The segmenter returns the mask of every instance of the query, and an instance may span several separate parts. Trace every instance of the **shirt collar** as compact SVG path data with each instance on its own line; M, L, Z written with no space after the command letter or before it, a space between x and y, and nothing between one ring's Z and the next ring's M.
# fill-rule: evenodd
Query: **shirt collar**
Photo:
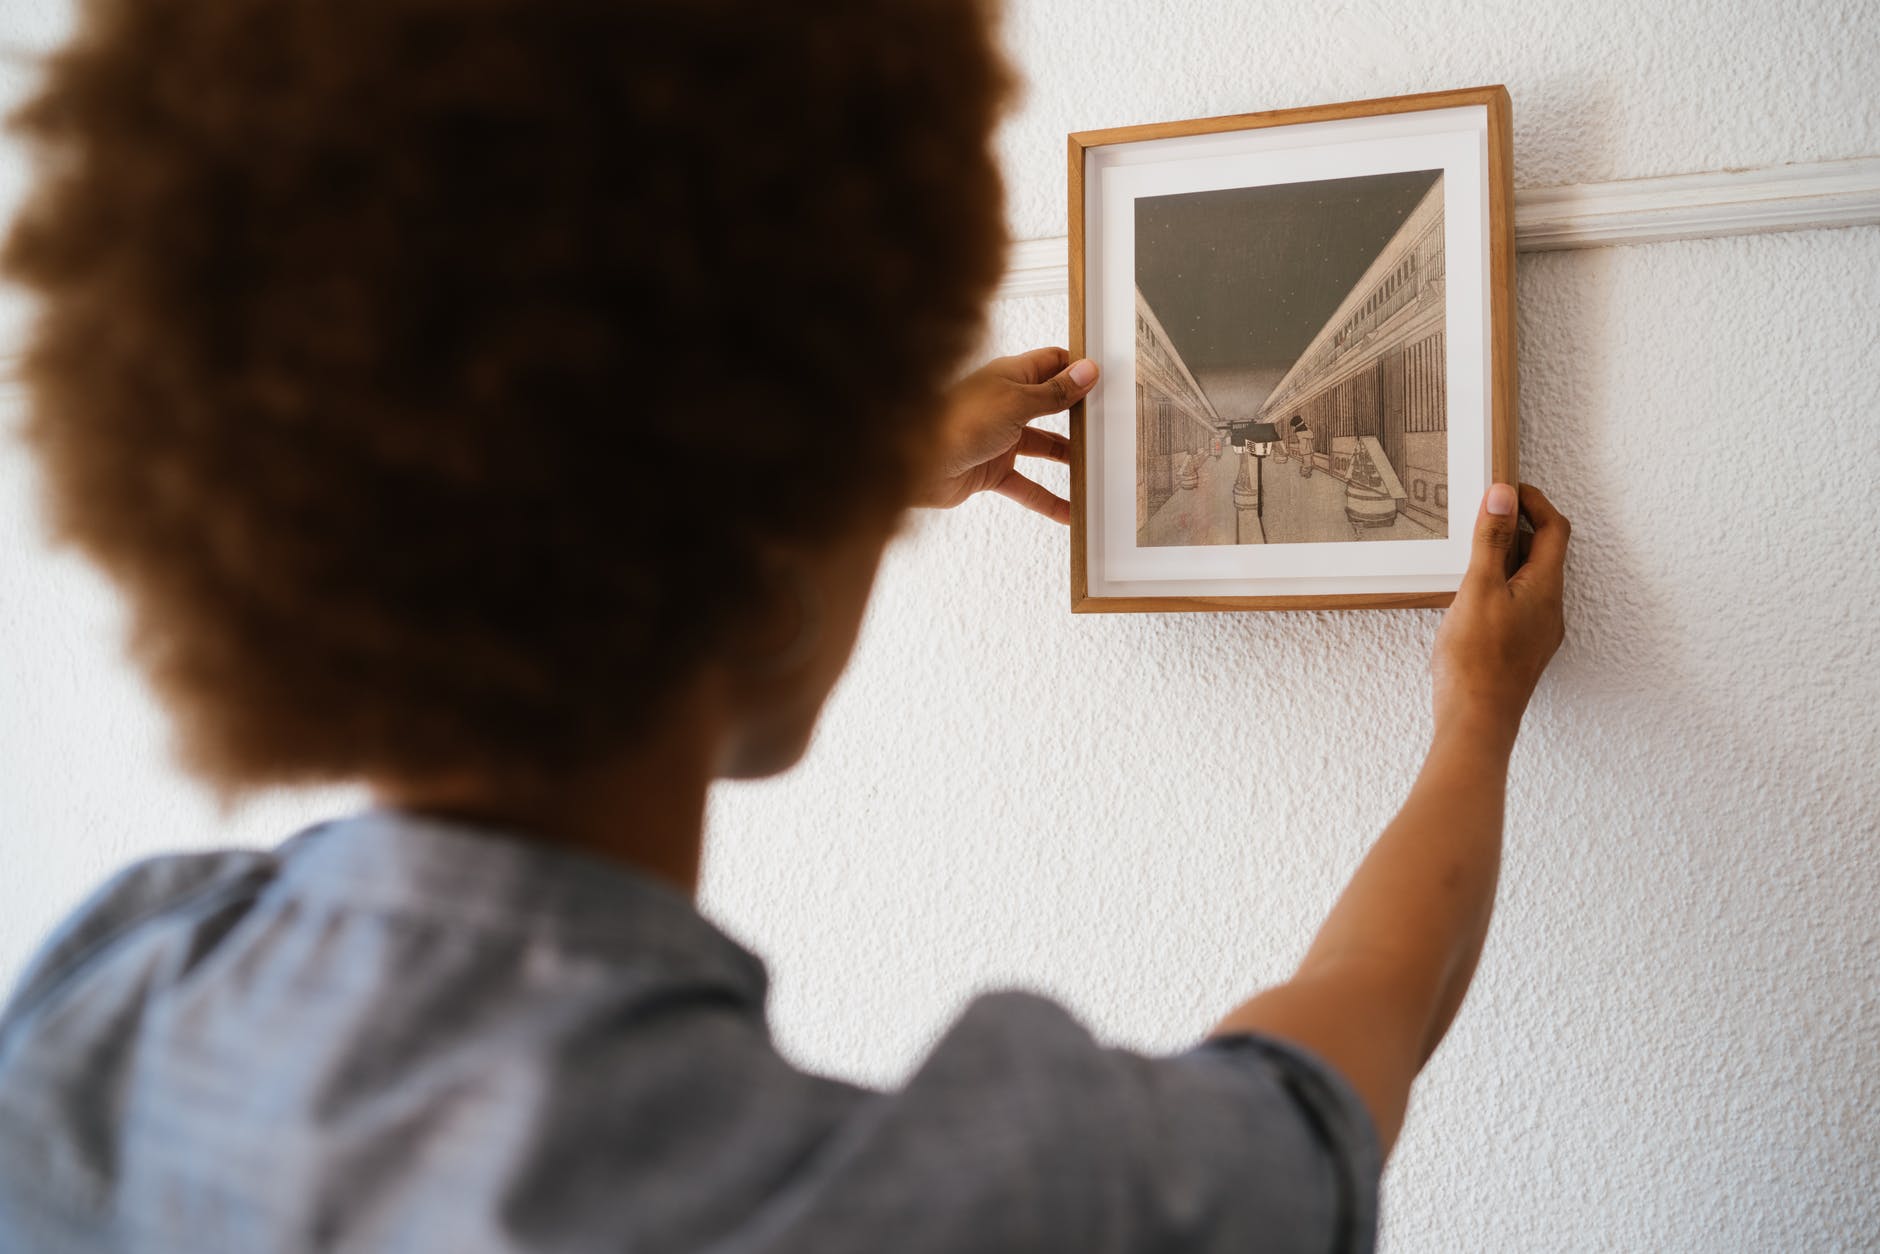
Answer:
M621 958L658 955L722 978L761 1003L769 983L763 961L702 915L690 898L660 882L621 865L547 843L522 832L382 808L310 827L279 846L281 891L354 909L421 917L440 923L517 933L518 937Z

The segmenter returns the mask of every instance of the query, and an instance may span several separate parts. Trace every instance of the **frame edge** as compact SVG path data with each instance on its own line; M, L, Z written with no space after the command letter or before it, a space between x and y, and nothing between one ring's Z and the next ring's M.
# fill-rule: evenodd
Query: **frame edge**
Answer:
M1516 256L1513 222L1514 206L1511 98L1505 86L1489 88L1486 103L1488 116L1491 256L1490 260L1491 344L1495 375L1491 419L1491 478L1495 481L1519 484L1518 428L1519 374L1514 311Z
M1485 106L1488 127L1490 355L1495 376L1490 396L1491 481L1518 483L1518 366L1515 358L1512 103L1505 83L1198 119L1074 132L1067 134L1068 186L1067 238L1070 351L1073 360L1085 352L1085 156L1089 148L1164 138L1475 105ZM1089 594L1087 565L1085 432L1086 402L1080 399L1070 410L1071 604L1072 613L1177 612L1446 608L1456 593L1384 593L1251 597L1096 597Z
M1073 132L1069 136L1072 143L1087 148L1165 138L1292 125L1357 116L1373 116L1424 111L1468 105L1486 105L1493 119L1498 103L1505 121L1510 109L1506 85L1492 84L1472 87L1183 120Z
M1085 316L1085 230L1084 145L1074 133L1067 140L1068 177L1067 246L1069 353L1072 361L1084 355L1086 335ZM1084 612L1092 599L1088 593L1085 464L1086 398L1077 400L1069 412L1071 536L1070 596L1072 612Z

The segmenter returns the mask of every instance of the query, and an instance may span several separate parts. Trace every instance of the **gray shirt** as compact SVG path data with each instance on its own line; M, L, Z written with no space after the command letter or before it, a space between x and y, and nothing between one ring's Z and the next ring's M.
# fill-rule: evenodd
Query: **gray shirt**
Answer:
M677 894L619 867L501 834L381 811L305 831L276 851L159 857L122 872L60 928L27 972L0 1017L0 1250L37 1252L518 1251L1365 1251L1373 1249L1380 1156L1369 1118L1341 1077L1305 1052L1276 1040L1242 1035L1161 1059L1103 1046L1056 1004L1028 993L1000 992L974 1001L898 1091L878 1092L800 1071L779 1055L766 1028L764 966Z

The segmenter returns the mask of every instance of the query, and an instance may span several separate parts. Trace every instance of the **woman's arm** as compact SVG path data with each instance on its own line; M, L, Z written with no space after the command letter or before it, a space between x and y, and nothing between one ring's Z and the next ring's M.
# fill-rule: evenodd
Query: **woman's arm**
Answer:
M1298 1042L1338 1068L1367 1104L1387 1154L1400 1129L1411 1083L1446 1031L1464 997L1486 934L1499 868L1506 771L1520 720L1535 684L1563 637L1562 584L1570 524L1538 490L1524 484L1519 491L1497 484L1485 499L1477 521L1471 568L1438 634L1432 665L1436 727L1428 758L1409 798L1350 881L1291 980L1250 1000L1224 1019L1214 1034L1259 1031ZM1068 461L1068 440L1028 424L1080 400L1095 384L1095 363L1072 360L1062 348L1043 348L992 362L962 379L949 398L932 472L918 503L945 508L986 489L1000 492L1059 522L1068 522L1069 504L1014 469L1018 455ZM1536 526L1531 555L1513 576L1507 575L1521 511Z
M1519 723L1534 686L1563 637L1562 584L1570 524L1538 490L1523 484L1518 500L1535 527L1530 557L1511 578L1504 573L1517 536L1514 491L1499 484L1487 496L1477 522L1472 566L1438 634L1433 659L1435 726L1432 747L1405 806L1372 848L1325 920L1293 979L1241 1005L1214 1030L1217 1035L1253 1030L1292 1040L1323 1058L1347 1079L1367 1105L1387 1154L1400 1131L1412 1081L1447 1031L1471 980L1489 922L1499 869L1506 774Z

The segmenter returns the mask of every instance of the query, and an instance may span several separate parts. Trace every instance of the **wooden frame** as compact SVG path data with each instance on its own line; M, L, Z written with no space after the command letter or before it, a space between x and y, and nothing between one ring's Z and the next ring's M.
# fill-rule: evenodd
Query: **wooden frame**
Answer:
M1070 346L1073 357L1087 354L1088 217L1092 212L1086 193L1086 175L1094 156L1150 141L1476 107L1485 113L1486 150L1481 179L1486 189L1485 330L1482 348L1488 376L1482 404L1487 426L1483 439L1488 481L1517 482L1517 370L1513 308L1514 251L1510 98L1500 85L1294 109L1074 133L1068 137ZM1418 575L1422 583L1448 578L1447 590L1308 592L1296 595L1120 594L1091 588L1090 402L1084 400L1071 409L1071 600L1075 612L1134 612L1441 607L1452 601L1459 572ZM1445 523L1443 559L1451 563L1458 531L1465 542L1473 526L1472 500L1460 505L1460 518ZM1362 451L1343 460L1368 474L1374 467ZM1299 473L1309 475L1314 445L1306 442ZM1362 440L1354 434L1343 438L1355 450ZM1111 362L1104 360L1106 381L1111 377ZM1241 433L1272 430L1242 426ZM1244 547L1238 538L1224 549ZM1264 487L1255 500L1264 505ZM1091 401L1103 394L1101 382Z

